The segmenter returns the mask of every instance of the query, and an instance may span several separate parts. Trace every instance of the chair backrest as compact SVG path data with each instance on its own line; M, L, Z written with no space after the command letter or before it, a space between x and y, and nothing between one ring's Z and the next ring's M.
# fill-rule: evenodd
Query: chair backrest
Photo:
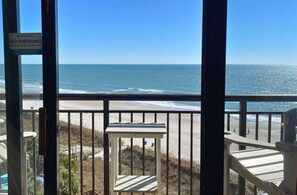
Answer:
M296 136L297 116L297 108L295 108L285 112L283 116L285 117L283 119L284 123L283 125L284 129L284 140L276 143L276 147L281 151L282 151L284 158L284 179L282 183L281 187L288 191L288 194L292 194L292 195L297 193L296 189L297 169L297 145L295 144L296 140Z
M292 142L296 141L296 135L297 117L297 108L296 108L289 110L284 113L284 141L288 142Z

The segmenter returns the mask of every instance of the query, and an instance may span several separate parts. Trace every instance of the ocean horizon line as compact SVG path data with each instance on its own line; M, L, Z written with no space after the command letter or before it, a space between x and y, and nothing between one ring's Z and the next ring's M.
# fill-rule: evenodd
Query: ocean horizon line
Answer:
M185 66L183 65L190 66L201 66L201 64L191 63L178 63L174 64L168 63L130 63L84 63L59 63L59 65L90 65L99 66L110 65L114 66L115 65L132 66L139 65L148 66L152 65L167 66ZM227 63L226 66L297 66L297 64L271 64L253 63ZM42 65L42 63L24 63L21 65ZM1 63L0 65L4 65L4 63Z

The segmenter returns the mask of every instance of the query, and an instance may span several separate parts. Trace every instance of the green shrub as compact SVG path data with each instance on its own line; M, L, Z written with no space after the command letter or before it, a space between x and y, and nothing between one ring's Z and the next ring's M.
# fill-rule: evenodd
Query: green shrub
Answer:
M61 155L60 158L60 191L61 195L65 195L70 194L69 191L69 163L68 159L65 155ZM77 175L78 170L78 166L76 162L77 161L71 160L70 164L71 166L71 193L73 194L77 194L79 189L79 183Z

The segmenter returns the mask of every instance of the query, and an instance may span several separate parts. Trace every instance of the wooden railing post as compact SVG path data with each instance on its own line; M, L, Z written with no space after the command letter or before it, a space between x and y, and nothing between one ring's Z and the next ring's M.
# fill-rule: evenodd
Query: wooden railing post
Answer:
M105 132L106 129L109 123L109 102L108 100L104 100L103 103L103 107L104 129L104 194L109 195L109 140L108 136Z
M245 137L246 137L246 128L247 110L247 104L246 100L241 100L240 103L240 107L239 124L239 135ZM239 175L238 178L238 191L240 195L244 195L245 193L245 179ZM239 146L239 150L243 150L247 148L244 146Z

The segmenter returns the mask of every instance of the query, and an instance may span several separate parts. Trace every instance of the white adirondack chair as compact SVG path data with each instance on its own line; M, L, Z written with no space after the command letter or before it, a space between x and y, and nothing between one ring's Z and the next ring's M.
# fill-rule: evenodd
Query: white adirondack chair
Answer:
M297 109L288 110L284 115L284 141L271 144L249 139L242 137L230 132L225 132L225 167L224 194L229 195L229 174L231 169L267 193L273 195L297 195L297 152L296 133L295 128L297 125ZM248 149L230 153L230 144L235 144L254 147L253 149Z
M283 156L281 152L276 149L275 145L267 143L260 142L245 138L229 132L225 133L225 191L225 195L229 195L229 170L231 169L243 177L248 180L259 188L268 193L274 195L284 195L287 193L279 187L283 179ZM235 144L247 146L256 147L255 149L248 149L234 152L230 154L230 144Z
M1 135L0 138L0 175L7 173L7 148L6 143L7 139L6 135ZM25 140L36 137L36 132L24 132L23 137L24 135ZM1 186L0 189L0 195L7 195L7 190L5 189L1 189ZM29 166L29 158L30 157L26 156L26 166L28 170ZM26 152L27 145L25 141L24 147Z

